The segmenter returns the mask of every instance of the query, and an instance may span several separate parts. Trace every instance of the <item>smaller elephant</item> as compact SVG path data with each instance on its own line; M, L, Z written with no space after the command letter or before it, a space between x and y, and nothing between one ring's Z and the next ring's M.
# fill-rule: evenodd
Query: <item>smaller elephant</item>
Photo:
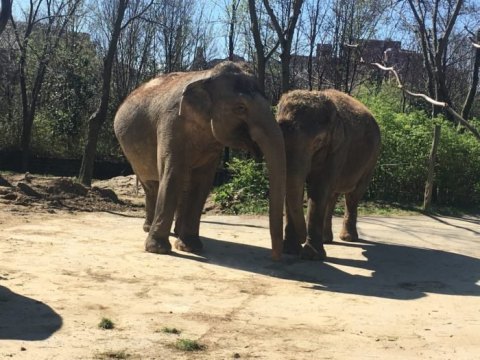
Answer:
M314 91L294 90L282 96L278 105L277 120L284 134L287 164L286 221L284 243L284 253L300 254L302 258L323 260L326 256L323 244L333 242L332 225L332 217L337 199L340 194L345 194L345 213L340 238L346 241L358 241L357 222L357 208L359 201L364 194L372 177L375 165L379 154L381 139L379 127L370 111L362 104L351 96L335 90ZM308 200L307 223L303 211L304 189L305 182Z

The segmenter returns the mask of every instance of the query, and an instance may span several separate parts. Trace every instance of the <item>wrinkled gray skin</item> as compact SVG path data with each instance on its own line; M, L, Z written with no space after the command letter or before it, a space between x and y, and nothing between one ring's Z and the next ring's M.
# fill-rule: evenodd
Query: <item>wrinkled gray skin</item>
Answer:
M305 259L324 259L326 254L323 244L333 242L332 225L332 217L338 194L345 194L345 213L340 238L346 241L358 241L357 224L357 208L359 201L364 194L371 179L380 149L380 131L374 118L366 107L350 96L335 90L315 91L305 91L295 90L284 95L278 104L277 119L284 134L287 162L286 225L285 230L284 253L299 254ZM305 224L303 209L304 188L305 182L308 200L307 221Z
M141 86L130 94L118 110L114 122L115 133L126 156L146 193L146 217L144 229L148 234L145 245L146 251L163 254L171 251L169 235L175 217L176 248L183 251L196 252L202 249L199 233L200 219L203 207L213 182L215 174L224 146L245 149L254 153L263 152L269 173L270 189L270 231L272 242L272 258L279 259L282 253L283 229L283 208L285 192L286 165L284 155L284 143L282 133L271 111L269 103L259 91L255 78L240 65L230 62L225 62L210 70L184 73L173 73L158 77Z

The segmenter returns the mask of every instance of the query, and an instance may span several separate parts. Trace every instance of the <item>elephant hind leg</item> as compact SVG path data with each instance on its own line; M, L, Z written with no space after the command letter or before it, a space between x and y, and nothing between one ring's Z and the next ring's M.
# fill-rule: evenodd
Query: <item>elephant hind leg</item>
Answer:
M325 216L322 239L324 244L329 244L333 242L332 221L332 219L335 207L339 194L337 193L333 193L328 201L326 209Z
M357 220L357 209L360 197L356 196L355 192L345 194L345 211L343 225L342 229L339 236L341 240L353 242L358 241L358 234L356 226Z
M373 169L368 173L360 180L355 189L351 192L345 194L345 212L342 230L341 229L340 238L341 240L354 242L359 240L357 229L357 211L358 205L361 199L365 193L367 189L371 179L373 175Z
M151 225L154 218L155 212L155 206L157 198L159 182L157 181L140 181L145 193L145 204L146 212L145 221L143 226L143 230L148 233L150 230Z

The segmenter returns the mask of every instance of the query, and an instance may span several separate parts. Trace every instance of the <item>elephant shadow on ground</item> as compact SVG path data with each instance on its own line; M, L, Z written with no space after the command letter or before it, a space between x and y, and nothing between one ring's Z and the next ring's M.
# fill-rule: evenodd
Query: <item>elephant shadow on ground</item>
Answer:
M44 340L48 338L61 328L63 323L61 316L48 306L40 301L17 294L13 292L4 286L0 286L0 340L24 340L29 341Z
M361 240L355 243L339 242L326 246L327 255L332 246L352 247L361 249L364 260L335 257L328 257L325 262L304 261L292 256L285 256L282 261L277 263L270 260L270 250L262 247L207 238L202 238L205 246L204 252L201 257L191 258L222 266L274 277L302 282L301 286L318 290L403 300L409 300L423 297L430 293L470 296L480 296L480 259L451 252L404 245L387 244L380 241ZM179 253L177 256L190 257Z

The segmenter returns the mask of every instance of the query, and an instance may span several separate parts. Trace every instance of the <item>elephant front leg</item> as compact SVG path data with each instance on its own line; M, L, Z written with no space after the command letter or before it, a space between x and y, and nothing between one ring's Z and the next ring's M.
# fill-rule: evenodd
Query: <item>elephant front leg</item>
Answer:
M307 216L307 239L301 252L301 258L309 260L324 260L326 257L326 252L323 245L323 236L327 207L327 203L330 197L329 187L322 182L317 182L319 181L310 184L307 182L308 205Z
M295 222L293 218L291 213L287 206L286 216L285 237L283 245L283 253L293 255L299 255L302 248L302 244L305 240L305 222L303 222L303 227L301 227L301 231L297 230L295 226ZM303 212L301 215L303 221Z
M285 202L286 222L285 229L285 233L283 245L283 253L294 255L299 255L302 248L301 244L305 243L306 237L306 227L303 209L304 195L304 185L305 177L301 175L294 176L296 169L290 168L291 172L287 179L287 190Z
M199 234L200 220L205 203L213 183L220 156L216 156L215 159L200 167L191 171L191 176L183 193L177 208L177 217L175 223L175 232L178 237L175 243L175 248L182 251L191 252L199 252L203 249L203 245L200 239Z
M173 162L171 158L167 158L165 162L160 161L158 166L160 170L159 175L160 180L158 188L158 192L156 201L154 218L150 227L149 233L145 243L145 248L147 252L163 254L171 253L171 246L169 239L170 231L173 220L175 210L181 189L181 179L184 177L185 173L182 161Z

